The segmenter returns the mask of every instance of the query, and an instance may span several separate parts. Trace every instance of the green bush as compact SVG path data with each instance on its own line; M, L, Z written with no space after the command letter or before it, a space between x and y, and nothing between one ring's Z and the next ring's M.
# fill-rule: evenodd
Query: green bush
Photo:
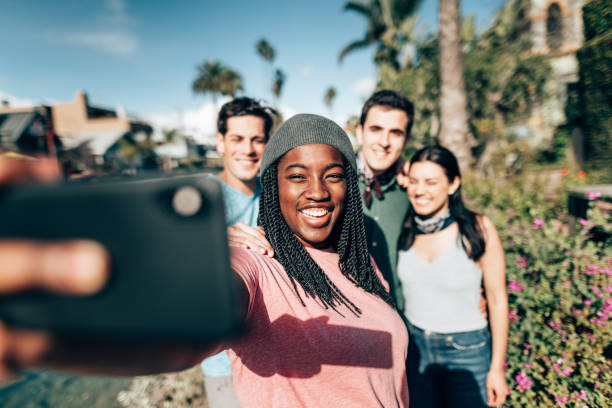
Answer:
M612 316L612 240L596 243L591 238L594 225L612 233L612 220L596 210L589 211L589 220L579 220L577 232L571 233L568 224L566 198L561 189L550 191L547 181L524 175L513 179L492 178L487 180L466 178L465 193L468 205L488 215L496 224L506 251L510 318L510 328L507 358L507 375L511 390L506 407L600 407L609 406L612 399L612 327L609 320ZM588 183L589 179L566 176L564 180ZM598 195L594 191L590 198L596 199Z

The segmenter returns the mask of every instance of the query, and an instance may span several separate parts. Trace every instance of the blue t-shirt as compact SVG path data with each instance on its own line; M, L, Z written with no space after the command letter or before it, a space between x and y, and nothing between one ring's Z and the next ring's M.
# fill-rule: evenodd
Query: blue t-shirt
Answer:
M214 176L220 183L223 189L225 208L226 226L230 226L240 222L247 224L254 227L257 226L257 220L261 190L259 179L257 178L255 190L253 195L249 196L231 187L219 178ZM223 377L232 375L230 368L230 361L225 351L223 351L207 358L201 363L201 367L205 375L216 377Z
M259 182L259 178L257 178L254 194L249 196L231 187L217 177L215 176L222 186L224 196L226 224L228 227L239 222L255 227L257 226L257 221L261 191L261 187Z

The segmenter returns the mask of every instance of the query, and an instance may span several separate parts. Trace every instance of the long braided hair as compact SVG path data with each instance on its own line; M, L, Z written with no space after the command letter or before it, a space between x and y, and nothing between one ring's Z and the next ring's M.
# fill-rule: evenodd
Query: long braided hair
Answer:
M275 257L284 268L291 280L295 291L303 306L306 306L297 289L298 283L309 297L320 299L325 308L331 308L342 315L337 309L337 305L344 305L355 315L361 315L361 310L337 288L322 269L311 257L290 229L281 212L278 190L277 168L278 160L265 170L261 178L262 190L258 222L264 229L266 236L274 250ZM377 295L394 308L395 304L379 279L370 260L364 226L361 199L355 169L344 160L346 189L344 212L334 228L333 239L339 258L339 266L342 273L354 284L370 293Z

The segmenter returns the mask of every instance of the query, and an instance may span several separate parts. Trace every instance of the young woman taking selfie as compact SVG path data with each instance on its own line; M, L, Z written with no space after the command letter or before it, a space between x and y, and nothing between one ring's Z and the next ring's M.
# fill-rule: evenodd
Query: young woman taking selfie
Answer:
M244 329L237 338L208 347L145 348L138 344L128 347L110 342L96 343L96 348L75 348L61 342L55 343L44 333L34 339L41 346L29 349L30 358L19 361L91 373L141 374L172 371L191 367L207 356L226 350L230 358L236 393L242 407L408 407L408 392L405 363L407 355L408 332L388 292L388 286L368 254L354 152L346 133L332 121L316 115L296 115L284 123L269 140L261 163L262 196L260 202L259 221L274 252L274 259L257 251L234 247L230 252L231 268L236 277Z
M316 115L297 115L285 122L271 138L266 147L261 164L262 197L260 203L259 221L274 251L274 258L241 248L231 248L231 268L243 279L245 305L245 330L243 336L222 346L228 349L238 401L245 407L328 407L343 406L366 407L408 407L408 393L405 370L408 336L406 328L392 301L385 283L368 254L354 154L349 140L343 130L332 121Z

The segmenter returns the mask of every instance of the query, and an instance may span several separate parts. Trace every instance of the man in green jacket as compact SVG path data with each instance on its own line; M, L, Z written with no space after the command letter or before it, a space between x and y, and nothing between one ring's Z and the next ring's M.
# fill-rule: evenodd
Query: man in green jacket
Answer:
M366 231L370 252L390 287L390 291L399 308L403 312L404 302L401 286L397 274L398 242L409 206L409 201L405 190L397 182L398 167L402 164L401 155L409 138L414 118L414 108L409 100L395 91L382 90L373 94L364 104L356 133L357 139L361 147L357 157L357 162L360 173L360 188L362 192Z

